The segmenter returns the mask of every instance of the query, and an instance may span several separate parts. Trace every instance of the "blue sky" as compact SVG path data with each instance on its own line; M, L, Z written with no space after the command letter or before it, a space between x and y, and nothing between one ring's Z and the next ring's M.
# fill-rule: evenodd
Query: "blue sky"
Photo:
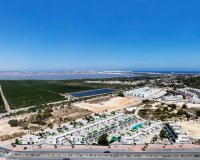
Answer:
M100 0L0 0L0 71L11 70L33 71L92 70L166 70L187 71L189 70L200 71L200 0Z

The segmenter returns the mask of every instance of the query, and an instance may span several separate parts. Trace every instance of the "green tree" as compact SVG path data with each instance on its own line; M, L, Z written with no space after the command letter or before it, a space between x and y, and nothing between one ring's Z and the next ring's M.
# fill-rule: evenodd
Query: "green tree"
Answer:
M52 116L51 112L52 112L54 111L50 108L45 108L42 114L42 118L45 119L46 119Z
M108 146L109 144L108 138L108 134L104 134L100 136L98 140L98 144L101 145Z
M52 129L54 125L53 123L49 123L48 126L48 127Z
M179 109L177 113L177 115L180 115L181 116L187 113L187 112L182 109Z
M161 139L168 138L168 137L165 131L163 130L162 129L159 135Z
M124 93L123 92L119 92L118 95L120 97L124 97Z
M163 113L164 112L168 111L168 107L164 107L163 109Z
M200 117L200 110L196 110L196 116Z
M176 104L170 104L167 106L173 109L176 109L177 108Z
M186 103L185 105L184 103L182 106L183 109L186 109L187 107Z

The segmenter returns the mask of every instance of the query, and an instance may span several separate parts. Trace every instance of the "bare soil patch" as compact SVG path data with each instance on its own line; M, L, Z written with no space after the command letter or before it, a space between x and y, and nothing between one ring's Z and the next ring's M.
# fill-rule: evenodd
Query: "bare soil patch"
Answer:
M84 117L90 115L92 112L88 110L72 106L70 107L61 108L54 110L53 115L53 116L48 119L47 122L47 123L51 123L53 122L55 124L59 124L64 123Z
M188 135L190 138L199 139L200 139L200 122L191 120L189 121L179 121L178 123L184 130Z
M141 102L140 100L135 98L121 97L113 97L115 98L111 98L106 101L105 100L101 101L100 101L97 103L82 102L74 104L74 106L85 109L89 110L95 113L98 113L106 111L115 111L120 110L126 108L124 107L133 106L139 104Z

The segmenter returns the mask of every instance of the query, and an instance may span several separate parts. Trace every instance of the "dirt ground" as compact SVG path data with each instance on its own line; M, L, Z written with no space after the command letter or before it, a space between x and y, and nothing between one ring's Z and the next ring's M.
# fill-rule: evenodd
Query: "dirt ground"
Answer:
M111 98L106 101L104 101L97 103L82 102L74 104L74 106L85 109L89 110L95 113L98 113L106 111L113 111L120 110L124 108L129 106L133 106L139 104L140 102L140 100L135 98L121 97L113 97L115 98Z
M17 116L7 117L0 119L0 141L8 140L9 139L13 139L17 137L19 137L26 134L26 133L30 131L35 131L39 129L37 128L43 128L43 129L47 128L47 125L43 125L43 126L31 124L28 125L29 129L30 130L25 130L21 128L23 127L11 127L8 123L9 120L14 119L18 119L18 120L27 118L28 119L33 115L37 113L30 113L32 114L21 115ZM53 123L54 125L58 124L57 125L74 120L78 119L91 114L92 112L81 108L73 107L64 107L66 108L62 108L54 109L53 116L46 120L45 120L47 124L49 123ZM62 122L61 120L62 118ZM65 118L65 122L64 120Z
M19 135L22 135L28 132L28 130L22 130L21 127L11 127L8 123L9 120L14 119L18 119L18 120L30 117L33 114L26 114L28 115L24 115L16 116L8 117L0 119L0 141L3 140L7 139L8 138L12 138L19 137Z
M195 121L191 120L189 121L184 121L178 122L178 123L188 135L190 138L199 139L200 139L200 122Z
M84 117L89 115L93 112L80 108L76 107L73 106L73 107L60 108L55 110L54 109L53 116L49 118L47 123L51 123L58 124L64 123ZM61 120L62 118L62 122Z

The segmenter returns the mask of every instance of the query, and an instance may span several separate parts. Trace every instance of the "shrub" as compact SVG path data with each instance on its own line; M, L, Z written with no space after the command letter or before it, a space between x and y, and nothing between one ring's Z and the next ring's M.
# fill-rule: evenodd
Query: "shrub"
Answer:
M200 110L196 110L196 114L199 118L200 116Z
M19 125L19 121L16 119L11 119L13 120L9 120L8 122L11 127L15 127Z
M181 116L185 114L187 114L187 112L182 109L179 109L177 113L177 114Z
M120 97L124 97L124 93L123 92L119 92L118 95Z
M170 104L167 106L173 109L176 109L177 105L176 107L176 104Z
M168 138L166 132L163 130L162 129L159 135L161 139Z
M187 107L186 103L185 105L184 103L182 106L183 109L186 109Z

